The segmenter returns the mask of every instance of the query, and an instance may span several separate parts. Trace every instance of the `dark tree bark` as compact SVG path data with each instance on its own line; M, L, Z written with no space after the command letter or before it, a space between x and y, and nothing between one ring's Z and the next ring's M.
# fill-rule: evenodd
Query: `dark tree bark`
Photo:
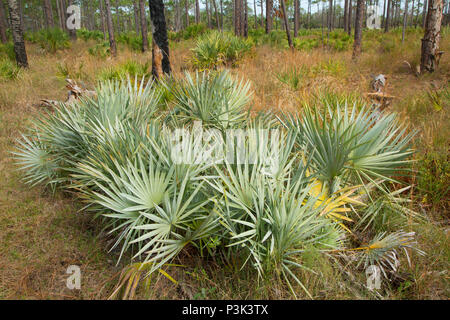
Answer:
M148 34L147 22L145 10L144 0L139 0L139 2L140 24L142 33L142 41L143 39L142 47L142 51L145 52L147 51L149 47Z
M266 33L268 33L272 30L273 24L273 17L272 13L273 9L273 0L266 0Z
M294 37L296 37L298 36L299 22L299 13L300 15L299 8L299 0L294 0Z
M107 26L109 38L110 47L111 55L114 57L118 56L117 55L117 49L113 28L113 24L111 12L111 5L110 0L104 0L105 2L105 9Z
M242 30L241 34L246 38L248 37L248 9L247 0L242 0L243 12L243 17Z
M223 32L224 26L224 17L223 4L223 0L220 0L220 6L221 16L220 20L221 19L220 23L221 27L221 31Z
M46 26L47 28L51 28L54 27L54 22L52 8L50 0L44 0L44 5L43 7L45 15L45 20Z
M352 16L353 6L352 1L354 0L348 0L349 2L348 19L347 31L348 35L351 35L352 25Z
M3 2L4 1L0 1L0 39L2 43L6 43L8 40L6 32L7 26L6 16L5 12L5 8Z
M389 30L390 23L391 7L391 0L388 0L386 16L385 26L385 30L383 31L388 32Z
M136 0L134 0L133 3L133 7L135 30L136 34L139 34L140 32L140 26L139 9L140 11L139 6Z
M344 2L344 23L343 21L344 27L344 32L347 32L348 26L348 12L349 2L350 1L346 0Z
M288 20L286 9L285 0L280 0L281 4L284 21L285 28L288 40L289 47L292 49L294 49L294 48L290 32Z
M149 0L150 14L151 19L153 26L153 33L152 56L152 73L154 78L157 79L161 78L165 74L171 74L171 69L169 57L169 46L167 34L167 30L165 17L164 10L164 5L163 0Z
M443 0L428 0L428 10L426 22L424 38L422 39L421 56L421 61L420 70L422 74L426 71L430 72L434 72L437 67L439 63L440 57L442 53L439 49L440 35L440 31L442 22L443 12Z
M24 39L22 26L21 25L21 20L17 0L8 0L10 19L12 33L14 46L14 50L17 64L21 67L26 68L28 67L28 63L27 56Z
M253 0L254 12L254 24L255 22L254 28L256 29L258 28L258 24L256 10L256 0Z
M260 23L262 29L263 27L264 29L264 15L263 13L264 9L263 11L264 5L262 4L264 4L263 0L260 0L261 17L261 19Z
M363 15L365 4L365 0L357 0L357 5L355 19L355 28L354 45L352 58L355 59L360 55L361 51L362 30L363 20Z

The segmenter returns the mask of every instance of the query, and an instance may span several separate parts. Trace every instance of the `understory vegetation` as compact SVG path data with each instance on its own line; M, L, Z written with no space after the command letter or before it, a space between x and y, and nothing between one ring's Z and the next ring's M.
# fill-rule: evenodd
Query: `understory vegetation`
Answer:
M443 56L438 73L417 78L404 61L414 65L418 58L420 41L408 41L402 48L390 45L402 35L395 29L388 33L366 31L362 58L356 66L350 59L351 38L339 31L323 36L320 29L306 31L295 39L295 51L285 50L284 38L252 29L247 40L225 33L207 31L203 25L193 25L182 32L169 34L174 75L159 82L151 81L148 56L139 52L141 45L133 33L123 35L117 59L109 60L109 48L100 34L81 29L73 46L41 44L52 37L29 36L31 69L19 72L8 56L8 45L0 46L0 207L3 215L1 265L12 266L10 275L25 273L21 279L0 283L0 297L141 298L239 299L304 298L329 299L448 298L448 163L449 57ZM96 96L47 108L37 105L40 99L65 99L64 78L73 78L96 90ZM385 109L375 107L366 96L372 74L388 74L388 89L395 97L393 104ZM79 293L69 293L60 283L68 264L80 264L87 279ZM381 289L368 290L366 272L371 265L381 270ZM408 29L410 37L419 40L421 33ZM241 139L232 135L241 131L246 133ZM449 43L446 38L441 47L445 49Z

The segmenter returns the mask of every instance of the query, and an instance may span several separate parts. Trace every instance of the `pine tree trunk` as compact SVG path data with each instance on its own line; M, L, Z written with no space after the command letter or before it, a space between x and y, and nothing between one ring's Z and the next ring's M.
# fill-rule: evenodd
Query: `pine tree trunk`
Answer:
M140 22L140 28L142 32L142 41L143 39L142 46L142 51L145 52L147 51L149 47L148 34L147 22L145 10L144 0L139 0L139 4Z
M362 30L363 20L363 15L365 4L365 0L357 0L357 5L355 19L355 28L354 45L352 58L355 59L360 55L361 51Z
M120 21L119 6L119 0L116 0L115 3L116 22L116 26L117 28L116 30L119 35L121 31Z
M4 1L0 1L0 39L2 43L6 43L8 40L6 32L7 26L6 16L5 12L5 8L3 2Z
M428 9L425 30L424 38L422 40L421 57L421 61L420 70L422 74L426 71L431 72L435 71L439 63L440 57L442 53L439 51L440 33L441 26L443 14L443 0L429 0Z
M140 31L140 26L139 9L140 11L139 6L136 0L134 0L133 3L133 11L134 15L135 29L136 34L139 35Z
M246 38L248 37L248 9L247 0L242 0L243 12L243 17L242 30L241 34Z
M273 8L273 0L266 0L266 33L268 33L272 30L273 24L273 18L272 14Z
M105 6L106 18L110 47L111 55L114 57L118 56L117 55L117 48L115 39L114 34L112 17L111 12L111 5L110 0L104 0L105 2Z
M383 31L387 32L389 31L390 23L391 6L391 0L388 0L386 16L385 26L385 30Z
M343 21L344 27L344 32L347 32L348 22L347 23L348 17L348 7L349 5L348 0L345 0L344 3L344 23Z
M44 0L44 7L43 5L45 16L45 20L46 26L47 28L51 28L54 27L54 22L52 8L50 0Z
M214 0L212 0L213 5L215 13L216 22L218 30L220 29L220 23L217 7L216 1Z
M188 25L189 27L189 0L185 0L185 29Z
M260 0L261 17L260 25L262 29L263 27L264 29L264 16L263 12L264 4L263 0Z
M426 25L426 21L428 6L428 1L430 0L425 0L424 3L423 12L422 23L422 27L424 30Z
M291 36L290 31L287 14L286 9L285 0L280 0L281 4L284 21L285 28L287 36L289 46L291 49L295 49L294 48Z
M254 20L255 24L254 27L256 29L258 28L258 24L256 10L256 0L253 0L254 10Z
M210 10L209 1L207 0L205 0L206 11L207 17L207 24L209 29L213 28L212 27L211 20Z
M299 21L299 0L294 0L294 37L298 37Z
M100 14L101 26L104 37L104 41L108 40L107 39L107 29L106 25L107 25L105 14L104 4L104 0L99 0L100 8Z
M407 23L408 9L408 0L405 0L405 6L403 20L402 37L402 44L404 41L405 35L405 31Z
M157 79L161 78L165 74L171 74L171 69L169 57L169 45L168 41L166 24L164 12L164 5L163 0L150 0L149 3L150 11L150 15L153 26L153 33L152 56L152 73L154 78Z
M348 35L351 35L352 25L352 16L353 6L352 1L354 0L348 0L349 2L348 19L347 31Z
M25 45L22 26L21 25L21 19L19 10L17 0L8 0L10 19L12 35L13 36L14 50L17 64L21 67L26 68L28 67L28 63Z
M196 24L199 24L200 22L200 11L199 0L195 0L195 20Z

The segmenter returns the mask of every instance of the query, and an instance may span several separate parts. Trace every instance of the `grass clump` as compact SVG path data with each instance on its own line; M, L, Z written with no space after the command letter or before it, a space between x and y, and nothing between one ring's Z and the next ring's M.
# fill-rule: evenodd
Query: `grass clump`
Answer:
M25 38L30 42L39 44L43 50L50 53L54 53L60 50L67 49L71 47L68 34L62 30L58 28L48 28L50 29L41 30L35 33L28 33Z
M150 76L150 72L149 68L150 66L148 62L144 64L133 60L128 61L115 67L109 67L103 70L98 74L97 79L101 81L127 79L125 78L129 77L133 79L137 77L138 79L147 78Z
M20 69L15 62L11 61L10 59L0 58L0 80L5 81L13 80L17 79L20 73Z
M192 59L194 67L201 70L212 69L216 69L221 66L235 66L243 57L247 53L251 50L252 46L251 41L242 39L231 34L214 31L204 35L197 40L195 48L192 49L193 55Z

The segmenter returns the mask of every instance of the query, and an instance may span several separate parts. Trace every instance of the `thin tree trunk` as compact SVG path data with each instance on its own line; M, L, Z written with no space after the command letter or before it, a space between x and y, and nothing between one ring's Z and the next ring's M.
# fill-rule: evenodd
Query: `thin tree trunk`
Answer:
M221 23L220 21L221 26L221 30L223 33L224 25L224 17L223 4L223 0L220 0L220 4L221 18L220 17Z
M28 63L27 56L24 39L22 26L20 21L21 19L18 6L17 0L8 0L11 28L13 38L14 48L15 55L17 64L21 67L26 68L28 67Z
M256 10L256 0L253 0L254 10L254 18L255 24L254 28L256 29L258 28L258 24Z
M260 24L261 28L264 28L264 16L263 12L264 4L263 0L260 0L260 4L261 14Z
M167 30L165 17L164 12L164 5L163 0L150 0L149 3L150 11L150 15L153 26L153 33L152 56L152 73L155 79L159 79L165 74L171 74L171 69L169 57L169 46L167 34Z
M425 30L426 22L428 7L428 1L430 0L424 0L423 14L422 21L422 28L424 28Z
M134 0L133 3L134 20L135 24L135 30L136 34L139 34L140 32L140 26L139 9L140 11L138 4L136 0Z
M272 30L273 24L273 18L272 14L273 8L273 0L266 0L266 33L268 33Z
M120 28L120 22L119 5L119 0L116 0L115 3L116 22L116 30L119 35L121 31Z
M54 22L52 8L50 0L44 0L44 7L43 5L45 16L45 20L46 26L47 28L51 28L54 27Z
M348 35L351 35L352 25L352 16L353 6L352 1L354 0L348 0L349 2L348 19L347 31Z
M352 58L355 59L360 55L361 51L362 30L363 20L363 15L365 4L365 0L357 0L357 5L355 19L355 28L354 45Z
M210 1L206 0L205 0L206 12L207 16L207 20L208 28L212 29L211 19L209 3L208 2Z
M299 21L299 0L294 0L294 37L298 37Z
M349 2L350 1L346 0L344 2L344 23L343 21L344 27L344 32L347 32L348 22L347 23L348 17L348 12Z
M143 42L142 43L142 51L145 52L147 51L149 46L148 37L147 21L146 16L145 9L144 0L139 0L139 5L140 21L140 25L142 33L142 38Z
M104 41L108 40L107 39L107 24L105 14L104 4L104 0L99 0L100 6L100 15L101 25L104 37Z
M405 6L403 18L403 22L402 35L402 43L404 43L405 33L406 26L407 24L408 8L408 0L405 0Z
M212 0L213 6L214 8L216 21L218 30L220 29L220 23L217 7L216 0Z
M443 15L443 0L429 0L427 17L424 38L422 39L421 56L421 61L420 70L422 74L426 71L430 72L434 72L438 65L442 52L439 51L440 33L441 26Z
M200 11L199 0L195 0L195 20L196 24L199 24L200 22Z
M242 0L243 11L244 17L243 16L242 30L242 34L246 39L248 36L248 9L247 0Z
M385 30L383 31L388 32L389 30L391 8L391 0L388 0L386 17L385 26Z
M185 29L188 25L189 27L189 0L185 0Z
M0 1L0 39L2 43L6 43L8 40L6 32L7 26L6 19L5 8L3 2L4 1Z
M106 19L109 38L110 47L111 55L114 57L118 56L117 55L117 49L113 28L113 24L111 12L111 7L110 0L104 0L105 2Z
M290 32L288 20L286 9L285 0L280 0L281 4L282 12L283 15L285 28L288 40L289 47L293 50L294 48Z

